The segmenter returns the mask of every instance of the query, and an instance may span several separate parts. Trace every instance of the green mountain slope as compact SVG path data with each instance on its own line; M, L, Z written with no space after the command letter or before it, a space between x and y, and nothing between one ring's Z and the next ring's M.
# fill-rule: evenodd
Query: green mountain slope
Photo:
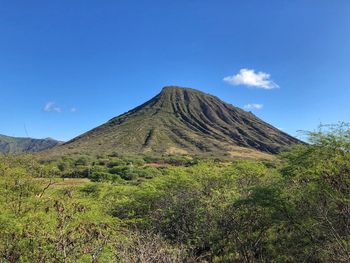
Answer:
M51 153L55 154L78 153L86 153L95 154L111 152L117 152L123 154L148 153L171 154L230 154L235 155L239 153L258 151L268 153L278 153L282 148L301 142L296 139L266 123L252 114L222 101L216 97L190 88L166 87L158 95L141 105L76 138L54 149Z
M43 151L44 150L49 149L60 144L61 142L55 140L50 138L44 139L20 138L2 135L0 135L0 153L3 154L13 154L26 153Z

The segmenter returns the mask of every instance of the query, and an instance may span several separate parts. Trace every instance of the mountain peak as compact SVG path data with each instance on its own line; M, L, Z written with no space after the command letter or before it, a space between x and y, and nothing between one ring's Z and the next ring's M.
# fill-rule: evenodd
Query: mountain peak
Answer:
M187 87L173 86L166 86L162 88L161 94L173 93L177 92L181 93L185 92L201 94L206 95L208 95L199 90L192 88Z
M170 86L165 86L162 88L162 92L166 92L181 91L191 91L203 93L203 92L200 91L193 88L188 87L184 87L172 85Z
M162 92L165 92L173 90L181 89L185 89L187 88L173 85L168 85L170 86L165 86L162 88Z

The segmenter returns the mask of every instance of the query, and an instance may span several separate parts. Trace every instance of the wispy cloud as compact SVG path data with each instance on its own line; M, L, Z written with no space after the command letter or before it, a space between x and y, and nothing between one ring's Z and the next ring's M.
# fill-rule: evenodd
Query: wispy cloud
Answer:
M222 80L231 85L237 86L240 85L265 89L272 89L279 88L279 87L276 83L271 80L271 76L269 73L261 72L255 72L255 70L254 69L250 69L242 68L237 74L230 76L226 77Z
M59 106L57 106L55 102L47 102L44 107L43 110L46 112L55 112L59 113L63 111L62 110Z
M244 107L244 109L249 110L255 110L253 109L259 110L263 108L263 104L252 103L250 104L246 104Z
M45 112L53 112L60 113L64 111L65 111L64 108L61 107L56 104L56 103L52 101L45 103L43 110ZM72 107L66 110L69 112L74 113L78 111L79 110L75 107Z

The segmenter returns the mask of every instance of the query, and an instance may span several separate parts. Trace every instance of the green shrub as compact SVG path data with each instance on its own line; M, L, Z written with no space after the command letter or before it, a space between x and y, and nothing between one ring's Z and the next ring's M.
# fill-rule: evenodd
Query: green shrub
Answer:
M97 197L100 195L101 190L99 185L97 184L89 184L80 189L81 192L85 194L90 196Z
M125 166L127 164L124 160L120 159L112 158L114 159L109 160L106 164L106 165L108 168L112 168L116 166Z
M112 174L105 172L94 172L90 175L89 179L94 182L116 182L119 178L120 180L120 176L116 174Z

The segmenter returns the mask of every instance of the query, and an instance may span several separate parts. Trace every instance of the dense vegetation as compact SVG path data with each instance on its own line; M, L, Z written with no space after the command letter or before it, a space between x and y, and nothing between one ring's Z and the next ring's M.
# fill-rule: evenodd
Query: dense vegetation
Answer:
M309 133L311 145L299 145L280 155L276 161L258 161L240 160L232 161L204 160L182 157L171 157L156 159L141 156L131 157L112 155L92 159L83 156L62 158L48 162L41 162L31 157L3 157L0 162L0 262L246 262L287 262L350 262L350 130L342 126L323 132Z

